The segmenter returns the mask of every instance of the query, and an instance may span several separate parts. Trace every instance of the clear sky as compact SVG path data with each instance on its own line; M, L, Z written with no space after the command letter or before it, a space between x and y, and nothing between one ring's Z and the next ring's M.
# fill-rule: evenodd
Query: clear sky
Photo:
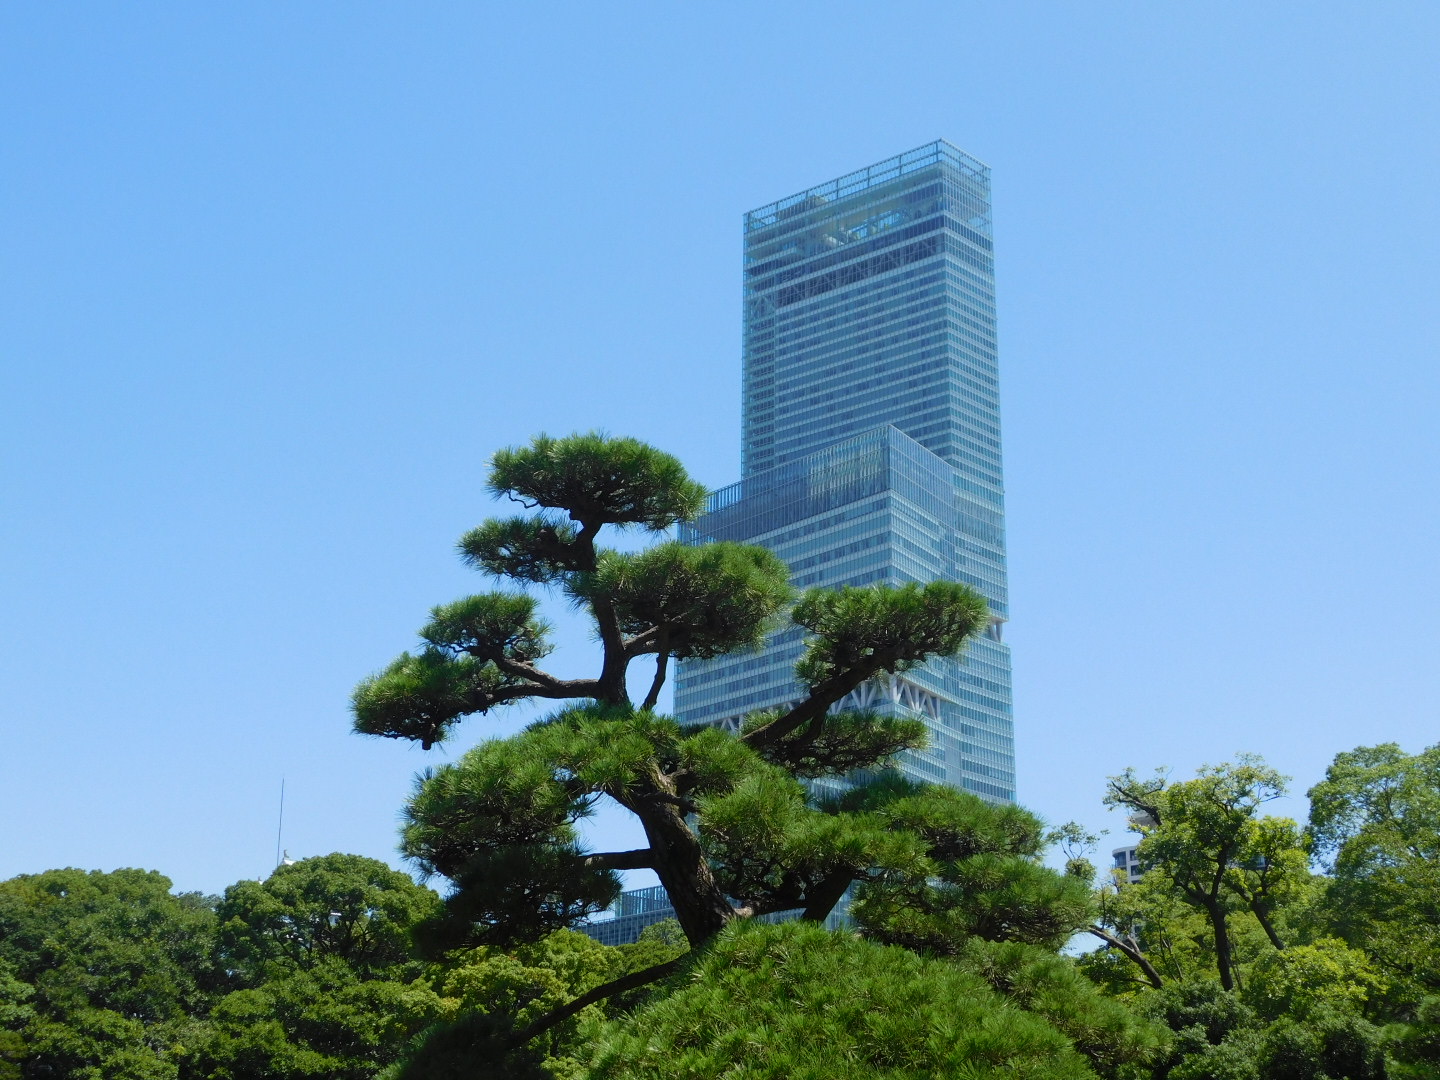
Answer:
M272 866L280 779L287 783L285 845L295 857L341 850L394 859L396 815L416 770L447 756L349 734L348 690L411 643L430 606L485 587L453 557L454 540L491 511L481 485L488 453L537 433L604 427L675 451L712 487L738 478L740 221L743 211L941 136L993 166L1020 799L1050 819L1113 825L1099 804L1105 777L1128 765L1190 769L1255 750L1307 788L1338 750L1394 739L1412 751L1440 740L1440 498L1440 7L1430 3L949 3L507 4L9 4L0 9L0 878L57 866L159 868L181 888L213 891ZM516 725L476 717L449 753ZM562 665L580 671L587 639L569 628ZM596 842L629 842L607 816Z

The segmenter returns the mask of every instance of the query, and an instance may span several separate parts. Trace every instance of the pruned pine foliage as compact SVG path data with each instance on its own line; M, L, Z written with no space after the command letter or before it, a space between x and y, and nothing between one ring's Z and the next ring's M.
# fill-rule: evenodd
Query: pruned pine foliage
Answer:
M706 495L674 458L637 441L594 434L543 437L493 457L488 488L532 513L480 525L459 542L464 559L510 587L437 606L420 632L423 648L361 683L353 697L356 728L363 733L436 744L463 718L525 699L554 699L560 710L513 738L487 743L424 776L406 810L404 850L424 871L448 877L457 887L433 933L437 945L528 940L585 917L612 901L621 869L652 868L670 893L686 935L698 945L736 917L789 908L823 919L851 883L890 873L921 879L935 868L920 833L898 830L880 814L812 806L798 779L882 772L896 753L924 744L925 728L916 720L830 710L867 679L899 672L935 656L955 655L989 620L984 598L966 586L947 582L809 592L795 602L784 563L764 548L730 543L689 546L668 540L638 552L622 552L599 543L605 526L660 531L698 514ZM713 730L686 730L652 711L671 661L755 648L788 617L810 633L796 676L810 694L793 707L752 718L739 736ZM535 586L549 586L591 614L602 652L594 678L560 679L539 666L551 649ZM637 814L651 842L636 852L587 853L578 843L575 823L605 796ZM655 668L645 701L631 701L625 680L630 663L645 656Z
M699 512L705 494L672 458L635 441L592 434L537 440L494 456L489 488L528 507L530 515L480 525L459 542L464 559L509 587L435 608L421 634L425 647L361 684L353 697L357 730L434 745L464 717L528 698L555 699L557 711L512 737L487 742L422 776L405 810L403 851L425 872L447 877L455 888L418 936L435 954L465 946L516 948L583 919L613 902L622 870L650 868L667 891L684 937L696 948L715 942L731 923L785 911L818 923L856 886L856 915L867 935L909 950L854 943L907 970L903 1001L920 1000L920 953L958 958L973 939L1052 951L1090 917L1085 886L1039 864L1045 830L1035 816L952 789L907 783L888 769L896 753L925 744L926 727L917 719L835 710L842 698L866 681L905 671L934 657L957 655L989 622L985 600L969 586L947 582L792 592L784 564L766 549L726 542L693 547L665 540L636 553L600 546L603 527L662 530ZM788 620L808 634L796 672L800 701L744 720L738 732L683 726L653 710L671 661L755 648ZM593 678L560 679L539 666L550 649L535 588L546 587L590 613L601 653ZM1035 1040L1047 1076L1088 1074L1065 1035L1022 1009L983 1004L974 1015ZM588 852L580 842L576 824L606 797L637 816L648 842L635 851ZM503 1056L549 1029L543 1016L518 1029L453 1027L442 1037L458 1046L478 1039ZM627 669L640 657L654 665L648 693L639 703L627 696ZM801 780L845 777L853 789L843 799L819 800ZM673 973L668 963L627 975L617 994ZM993 990L976 977L946 968L948 973L988 1003ZM995 1069L1013 1058L1010 1036L996 1029ZM782 939L743 939L745 956ZM555 1023L568 1023L574 1011L550 1013Z
M1055 1024L1010 1002L979 975L958 966L808 925L740 926L720 937L678 991L641 1009L627 1024L612 1026L596 1050L591 1080L709 1080L721 1076L817 1080L848 1076L870 1080L924 1080L952 1076L983 1080L1082 1080L1096 1076L1089 1062Z

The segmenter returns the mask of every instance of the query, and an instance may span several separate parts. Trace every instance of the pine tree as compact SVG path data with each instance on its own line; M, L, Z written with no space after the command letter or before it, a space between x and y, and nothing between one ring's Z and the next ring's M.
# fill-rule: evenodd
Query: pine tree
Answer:
M456 886L424 936L433 950L529 943L606 908L619 892L619 871L647 868L659 876L690 946L698 950L736 920L793 910L812 923L826 919L849 887L858 883L857 917L870 937L934 955L956 955L970 938L1054 948L1089 917L1086 885L1037 865L1044 834L1040 821L1017 807L995 807L956 789L907 783L885 769L899 752L923 745L927 729L914 719L834 709L865 681L906 671L934 657L955 656L989 621L985 600L970 587L949 581L792 592L783 562L763 548L730 543L689 546L667 539L634 553L601 545L604 530L662 532L699 514L706 495L674 458L635 440L591 434L538 439L493 457L488 489L525 507L526 514L484 523L460 539L465 561L509 586L432 609L419 652L405 654L354 691L355 726L360 733L436 745L464 718L523 700L553 699L557 711L513 736L481 743L456 762L426 772L406 808L402 848L424 871L446 877ZM654 710L671 662L755 648L788 621L808 635L795 675L802 691L794 704L747 718L738 733L684 725ZM592 617L601 655L594 677L561 679L539 666L551 649L538 601L546 589L569 600ZM649 842L639 850L593 852L581 845L576 825L606 796L636 816ZM509 1034L516 1045L599 999L665 977L681 961L671 960L613 981ZM850 793L827 802L810 795L804 780L849 777ZM638 661L654 664L648 690L638 703L627 696L628 669Z

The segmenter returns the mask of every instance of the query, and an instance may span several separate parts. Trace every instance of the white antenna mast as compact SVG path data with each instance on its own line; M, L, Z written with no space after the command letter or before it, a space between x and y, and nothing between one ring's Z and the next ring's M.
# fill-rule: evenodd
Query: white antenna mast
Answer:
M279 819L277 827L276 856L274 865L278 868L281 864L282 856L282 849L281 845L283 833L283 824L285 793L285 779L283 776L280 790L279 811Z

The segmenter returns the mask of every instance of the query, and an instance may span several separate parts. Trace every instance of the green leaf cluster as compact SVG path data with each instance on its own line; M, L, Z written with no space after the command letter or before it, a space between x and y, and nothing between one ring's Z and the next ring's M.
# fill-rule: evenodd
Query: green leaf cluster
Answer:
M672 991L598 1033L588 1076L594 1080L707 1080L717 1077L825 1080L838 1076L867 1080L928 1080L940 1076L1074 1080L1096 1076L1086 1058L1059 1029L1039 1014L1015 1006L980 977L954 964L806 924L763 925L740 923L718 938Z
M922 585L911 583L884 590L867 587L848 587L832 590L810 589L795 607L792 618L813 635L796 670L801 682L814 689L841 675L852 670L904 672L933 657L958 655L967 640L986 625L989 612L983 597L970 587L954 582L940 581Z
M1440 995L1440 744L1410 755L1393 743L1360 748L1338 755L1321 783L1310 789L1311 811L1308 833L1314 851L1331 873L1323 903L1332 931L1349 943L1367 952L1392 983L1389 998L1402 1018L1412 1013L1422 998Z
M1081 966L1100 986L1168 1024L1176 1032L1172 1051L1157 1077L1240 1077L1249 1080L1440 1075L1426 1004L1437 973L1434 927L1440 912L1433 887L1440 850L1440 756L1433 749L1411 756L1392 744L1340 753L1321 784L1312 789L1309 826L1259 812L1285 788L1283 778L1254 757L1202 770L1194 780L1172 783L1164 774L1142 781L1131 771L1112 779L1108 801L1132 811L1144 873L1140 882L1101 889L1096 933L1110 946L1082 958ZM1148 960L1152 970L1142 979L1137 966ZM1312 870L1313 856L1328 874Z

